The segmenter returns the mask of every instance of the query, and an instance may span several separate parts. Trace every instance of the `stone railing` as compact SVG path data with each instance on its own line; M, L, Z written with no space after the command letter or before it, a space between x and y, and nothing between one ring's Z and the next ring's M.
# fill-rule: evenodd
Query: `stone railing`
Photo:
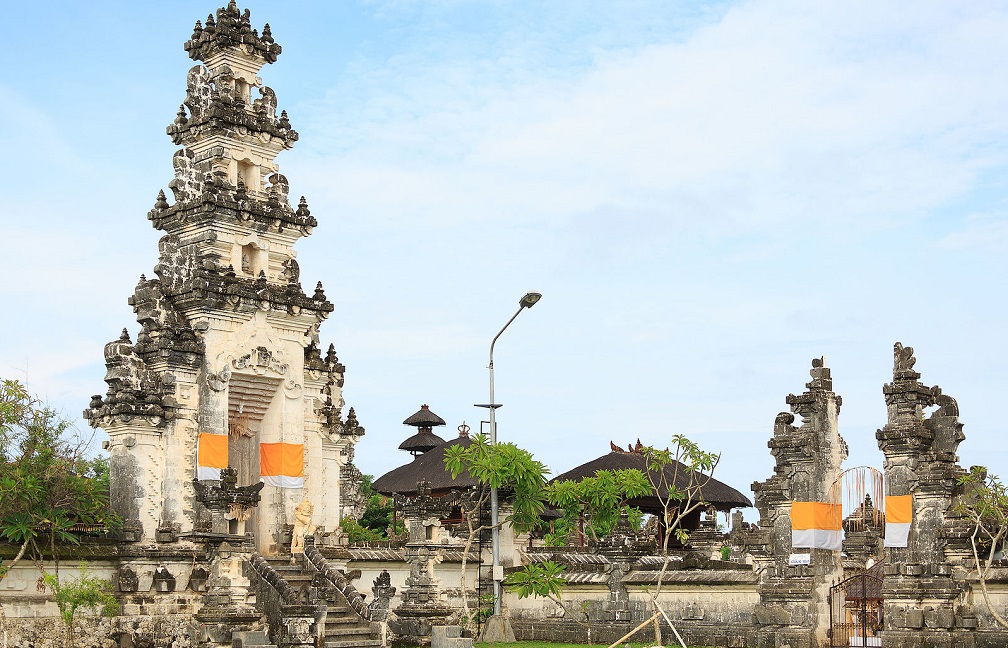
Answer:
M269 628L269 636L272 643L287 648L315 646L317 641L320 613L318 606L306 598L306 594L296 590L258 554L254 554L246 563L251 588L257 595L257 607L265 614Z
M343 596L350 608L364 620L371 621L371 611L365 603L363 595L358 592L343 572L332 567L316 546L313 536L306 536L305 541L304 561L306 568L312 571L316 576L320 578L332 589L336 590Z

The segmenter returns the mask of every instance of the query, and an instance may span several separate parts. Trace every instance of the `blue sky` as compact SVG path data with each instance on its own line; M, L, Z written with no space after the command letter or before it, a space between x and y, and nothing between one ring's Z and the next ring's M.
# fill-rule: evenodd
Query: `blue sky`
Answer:
M254 27L269 22L284 54L261 72L302 139L277 159L295 197L304 194L321 225L297 247L305 286L321 280L337 309L321 330L347 367L345 397L367 429L355 461L366 473L381 474L409 458L394 448L411 432L400 423L424 402L448 421L447 436L464 420L477 429L487 397L486 357L490 340L527 290L541 290L544 299L515 322L498 344L495 357L500 436L528 448L558 473L637 438L658 445L680 432L725 455L716 475L742 490L773 472L766 444L787 393L803 391L812 358L825 355L844 403L839 421L854 464L882 465L873 432L886 422L881 386L891 378L892 344L914 345L923 379L958 399L967 437L959 452L965 466L981 462L1005 474L1004 426L1008 143L1007 8L999 3L618 2L403 2L248 2ZM0 214L8 246L0 259L5 316L0 323L0 375L20 378L74 418L104 386L102 347L124 327L139 330L126 301L141 273L152 274L159 236L145 216L172 176L173 145L163 132L183 98L190 61L181 47L195 23L219 5L187 1L169 3L69 3L44 10L22 3L5 8L9 63L0 77L0 137L5 144Z

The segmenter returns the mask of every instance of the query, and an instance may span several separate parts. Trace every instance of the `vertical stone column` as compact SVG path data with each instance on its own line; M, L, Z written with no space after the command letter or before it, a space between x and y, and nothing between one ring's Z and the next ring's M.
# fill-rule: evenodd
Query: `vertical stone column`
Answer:
M153 540L159 524L159 508L162 492L162 481L157 469L161 467L163 451L161 430L142 424L115 426L109 425L110 479L111 486L110 503L112 511L123 519L124 538L128 540Z
M450 513L452 496L437 498L431 497L430 483L422 481L417 484L418 496L399 498L399 507L403 512L409 536L406 545L406 559L410 566L410 574L406 581L406 589L401 594L402 602L389 617L388 625L402 643L420 646L431 645L432 626L445 625L453 611L443 603L440 587L440 580L435 573L435 565L442 561L442 548L440 544L440 519Z
M774 437L767 443L776 462L774 475L770 479L752 484L756 505L760 512L760 529L764 545L754 552L758 568L762 567L760 601L755 610L758 644L763 648L820 646L826 643L829 624L828 596L830 584L842 575L839 552L819 549L801 550L811 553L810 565L790 566L791 545L790 502L795 501L828 501L830 487L840 474L840 465L847 455L847 446L839 434L837 419L842 399L833 392L830 371L820 357L812 361L811 381L806 384L807 389L801 396L789 395L786 400L792 411L778 414L774 428ZM800 427L794 427L795 413L802 418Z
M887 424L875 433L879 447L885 456L886 496L911 495L913 499L913 517L907 547L888 547L883 593L885 600L883 646L928 645L973 645L972 630L977 624L971 605L960 603L962 593L968 591L967 574L971 570L968 531L962 528L963 521L951 513L957 479L965 473L958 464L957 449L964 436L956 402L937 387L929 387L919 382L921 375L913 369L915 361L912 348L895 343L893 381L883 387L888 416ZM939 406L930 416L926 416L926 408Z

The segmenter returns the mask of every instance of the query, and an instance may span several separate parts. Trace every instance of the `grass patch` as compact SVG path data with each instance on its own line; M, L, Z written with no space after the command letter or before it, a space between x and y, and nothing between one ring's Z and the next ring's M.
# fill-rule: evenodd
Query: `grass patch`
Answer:
M586 648L587 644L569 643L561 643L538 641L521 641L512 643L484 643L480 642L475 644L473 648ZM624 642L619 646L633 648L647 648L654 645L653 642ZM609 642L601 643L596 642L592 645L596 648L607 648ZM667 643L667 647L678 646L678 642Z

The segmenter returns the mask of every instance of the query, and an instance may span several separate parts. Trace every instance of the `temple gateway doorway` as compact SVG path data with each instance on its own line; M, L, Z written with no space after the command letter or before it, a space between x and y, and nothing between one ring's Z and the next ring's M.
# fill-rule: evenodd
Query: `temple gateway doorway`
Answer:
M882 595L883 573L883 563L878 562L867 569L848 577L833 585L830 589L828 601L830 608L830 626L829 635L831 648L855 646L861 647L882 646L879 633L883 628L884 601Z
M282 396L280 392L281 379L252 374L235 373L230 377L228 397L228 456L230 466L237 471L238 485L254 484L260 481L259 445L266 427L281 427ZM256 545L261 552L270 544L271 538L262 537L260 506L248 510L248 517L245 528L253 532L256 538Z

